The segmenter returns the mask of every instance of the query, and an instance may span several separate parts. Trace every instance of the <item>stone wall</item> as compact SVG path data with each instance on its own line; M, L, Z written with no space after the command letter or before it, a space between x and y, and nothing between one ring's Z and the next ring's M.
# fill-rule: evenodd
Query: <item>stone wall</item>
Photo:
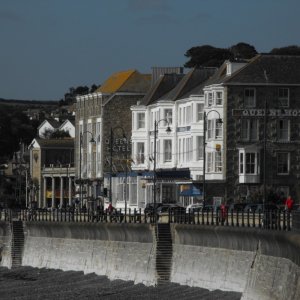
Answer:
M132 281L136 283L142 283L146 285L152 285L156 284L155 258L156 254L154 243L152 226L147 224L108 224L62 223L59 224L43 222L29 222L25 224L26 231L23 258L23 265L41 268L56 268L64 270L79 270L89 273L93 272L99 275L105 275L112 280L117 279Z
M243 292L243 299L261 300L266 299L300 299L300 258L299 254L300 246L300 238L298 234L287 232L256 230L249 228L240 228L205 226L180 225L173 225L172 229L173 243L173 256L171 282L206 288L228 290Z
M0 266L10 267L11 265L11 232L9 223L7 222L0 221Z

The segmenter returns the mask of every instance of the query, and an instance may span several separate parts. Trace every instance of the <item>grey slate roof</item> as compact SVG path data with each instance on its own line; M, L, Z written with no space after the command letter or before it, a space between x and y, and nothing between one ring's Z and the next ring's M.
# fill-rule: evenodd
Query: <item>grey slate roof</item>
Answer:
M267 75L269 84L300 84L300 56L269 55L260 55L252 60L247 66L243 68L230 78L224 81L229 84L232 83L265 83L266 79L264 73L264 69Z
M216 70L215 68L192 68L191 71L186 74L173 90L171 90L168 94L161 98L161 100L170 100L175 101L179 99L183 99L192 94L191 91L194 91L196 87L203 84Z
M154 103L161 97L167 93L177 85L179 81L183 78L184 74L177 74L173 73L175 74L165 74L160 77L149 90L142 100L141 99L140 105L149 105Z
M36 140L42 149L43 148L48 148L59 149L57 148L64 149L64 148L67 149L74 148L74 138L55 139L43 139L37 138Z
M214 76L206 82L206 86L213 84L235 85L267 84L300 84L300 56L271 55L264 55L260 54L249 61L249 63L234 73L230 76L226 76L226 62L222 65ZM266 81L265 72L266 71L268 82Z

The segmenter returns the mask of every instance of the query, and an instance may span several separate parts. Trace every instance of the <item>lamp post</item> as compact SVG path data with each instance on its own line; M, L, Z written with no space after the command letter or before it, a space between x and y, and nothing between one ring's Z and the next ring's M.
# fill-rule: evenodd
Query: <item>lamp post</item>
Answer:
M264 70L264 75L266 83L266 95L264 105L264 142L263 147L264 151L263 156L264 161L263 168L263 215L265 210L266 191L266 179L267 181L266 172L266 162L267 154L266 156L267 148L267 112L268 104L267 106L268 90L268 82L269 82L266 70Z
M169 133L171 132L171 129L169 125L169 121L165 119L161 119L157 121L155 119L154 124L154 149L153 166L153 200L154 210L156 207L156 180L157 182L156 173L156 144L158 129L158 124L162 121L166 122L167 124L166 132Z
M206 133L207 127L206 122L207 124L207 118L210 113L213 112L217 113L219 117L219 119L217 119L217 123L222 124L223 122L222 120L219 112L215 110L210 110L207 114L204 110L203 117L203 130L204 128L203 137L203 206L205 206L206 202L206 180L205 176L206 170Z
M84 133L88 133L91 134L91 138L89 142L91 143L95 143L95 141L93 135L90 131L83 131L85 132L80 132L80 138L79 143L80 141L79 158L79 178L80 196L80 204L82 204L82 171L82 151L83 139L83 135Z

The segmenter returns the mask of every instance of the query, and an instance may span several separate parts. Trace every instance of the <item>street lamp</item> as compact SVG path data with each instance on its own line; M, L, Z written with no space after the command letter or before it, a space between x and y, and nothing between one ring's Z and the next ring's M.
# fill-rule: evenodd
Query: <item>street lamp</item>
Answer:
M169 133L171 132L171 129L169 125L169 121L165 119L161 119L157 121L155 119L154 124L154 149L153 166L153 199L154 211L156 207L156 180L157 182L156 173L156 144L158 129L158 124L162 121L166 122L167 124L166 132Z
M83 131L85 132L80 132L80 139L79 160L80 158L79 167L79 177L80 195L80 204L82 204L82 171L82 151L83 139L83 135L84 133L88 133L91 134L91 138L89 142L94 144L95 142L93 135L90 131Z
M206 168L206 133L207 127L206 122L207 124L207 116L212 112L218 113L219 119L217 119L217 123L222 124L223 122L222 120L219 112L215 110L210 110L207 114L204 110L203 117L203 126L204 130L203 137L203 207L206 203L206 182L205 178Z

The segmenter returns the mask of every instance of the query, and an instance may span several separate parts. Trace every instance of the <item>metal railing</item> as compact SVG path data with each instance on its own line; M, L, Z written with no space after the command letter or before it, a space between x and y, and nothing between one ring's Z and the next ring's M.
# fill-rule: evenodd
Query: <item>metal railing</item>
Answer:
M10 221L13 219L17 219L21 221L37 221L60 222L85 222L96 223L100 222L129 223L173 223L218 226L247 227L271 229L276 230L291 230L292 226L292 219L293 213L281 209L262 212L226 211L225 213L219 210L215 211L201 211L195 212L189 211L188 213L180 211L172 210L166 213L158 214L144 214L141 209L115 210L111 212L107 210L66 209L26 209L18 210L2 209L0 212L0 220L5 221Z

